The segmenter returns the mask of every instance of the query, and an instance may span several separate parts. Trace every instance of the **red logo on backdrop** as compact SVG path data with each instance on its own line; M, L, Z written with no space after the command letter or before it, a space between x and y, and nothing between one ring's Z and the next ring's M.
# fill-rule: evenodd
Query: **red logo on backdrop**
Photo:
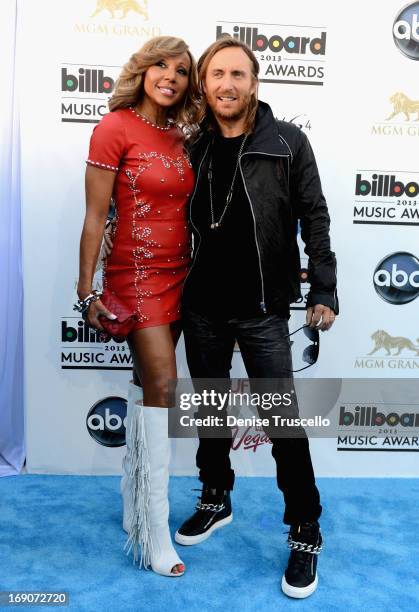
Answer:
M273 444L262 428L251 429L251 427L244 429L237 427L232 427L232 450L236 451L242 448L245 450L251 450L256 453L258 447L267 444Z

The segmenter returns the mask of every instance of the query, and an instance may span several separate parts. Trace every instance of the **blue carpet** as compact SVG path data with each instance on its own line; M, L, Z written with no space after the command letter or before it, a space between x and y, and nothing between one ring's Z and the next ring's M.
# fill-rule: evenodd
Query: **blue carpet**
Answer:
M295 610L348 611L419 611L419 554L418 519L419 479L318 479L324 508L321 524L326 546L319 559L319 589L307 600L290 600L280 592L280 578L288 556L285 528L281 521L283 505L274 480L269 478L238 478L233 495L234 522L197 547L177 547L187 567L187 574L177 579L161 577L150 571L139 570L123 552L125 535L121 527L121 506L118 477L99 477L25 475L0 478L0 590L65 590L70 592L70 610L103 611L235 611L239 612ZM171 526L173 530L190 514L197 493L190 490L200 484L193 478L171 478ZM46 609L39 606L29 606L30 610Z

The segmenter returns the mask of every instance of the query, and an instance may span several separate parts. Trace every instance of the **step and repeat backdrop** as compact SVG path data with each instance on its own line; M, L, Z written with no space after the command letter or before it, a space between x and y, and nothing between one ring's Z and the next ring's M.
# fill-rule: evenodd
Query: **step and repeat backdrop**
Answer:
M22 148L22 187L25 296L25 378L27 465L30 473L119 474L124 450L124 422L131 361L126 343L102 342L72 309L78 272L78 245L84 214L84 173L90 135L95 125L108 110L107 103L122 65L148 38L165 33L184 38L197 58L211 42L226 33L248 42L260 62L259 98L269 103L278 118L294 123L307 134L315 151L331 216L332 246L338 261L338 290L342 311L330 333L321 334L319 363L301 374L311 378L360 379L368 378L405 379L419 376L419 231L419 1L406 5L404 0L354 2L344 16L338 3L312 1L244 3L237 0L190 3L186 0L74 0L70 2L20 0L18 16L18 63ZM419 439L409 436L409 427L390 420L381 424L381 437L363 435L363 425L354 420L349 428L343 422L339 437L310 441L318 476L405 476L418 474ZM263 432L250 428L234 430L232 458L239 475L273 475L272 447ZM173 474L195 474L195 440L177 440L173 442ZM303 301L292 306L291 331L304 323L307 260L301 247ZM361 411L367 399L347 393L341 401L351 415ZM405 405L393 397L393 412L419 413L419 405ZM189 377L182 342L178 349L179 377ZM239 351L234 354L232 377L246 376Z

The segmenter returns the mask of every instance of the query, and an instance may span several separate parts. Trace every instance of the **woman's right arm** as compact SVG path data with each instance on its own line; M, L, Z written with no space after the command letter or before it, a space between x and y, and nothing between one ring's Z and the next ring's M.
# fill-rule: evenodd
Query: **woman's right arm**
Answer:
M80 243L79 276L77 291L79 299L83 299L91 293L93 280L108 212L116 174L112 171L98 168L88 165L86 169L85 185L86 193L86 213ZM101 301L97 300L90 305L87 314L87 321L90 326L103 330L98 318L101 314L111 319L117 318L105 308Z

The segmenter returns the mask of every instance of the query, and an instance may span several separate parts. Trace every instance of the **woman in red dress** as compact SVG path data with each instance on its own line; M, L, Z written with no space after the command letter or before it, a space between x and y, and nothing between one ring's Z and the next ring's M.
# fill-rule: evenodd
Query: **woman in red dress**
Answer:
M86 172L86 212L80 247L79 300L92 294L92 282L111 197L115 200L116 220L113 229L113 248L104 265L104 284L137 315L138 321L128 338L135 371L142 385L144 407L139 404L141 393L138 386L131 385L127 414L127 448L122 486L124 506L124 527L128 533L127 545L134 550L135 561L141 548L140 565L151 566L155 572L169 576L181 576L185 569L173 546L168 525L168 481L169 441L167 435L167 406L168 380L176 378L175 347L180 334L180 301L182 288L190 260L190 238L186 216L186 203L194 183L194 176L184 146L184 133L180 127L189 128L194 121L198 95L195 63L185 42L175 37L157 37L147 42L124 66L109 104L110 111L95 128L92 134ZM115 318L98 298L89 302L85 317L92 327L103 330L99 317Z

